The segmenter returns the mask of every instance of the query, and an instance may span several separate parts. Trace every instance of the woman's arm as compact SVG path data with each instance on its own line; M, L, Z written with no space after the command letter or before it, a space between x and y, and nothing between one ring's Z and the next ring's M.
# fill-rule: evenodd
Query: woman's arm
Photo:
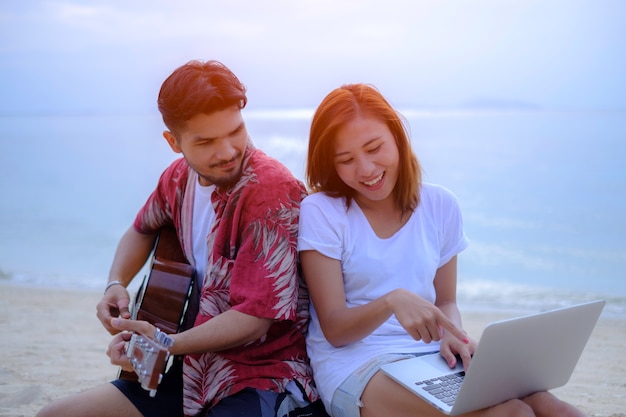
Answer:
M323 331L326 338L332 345L337 347L361 340L382 324L392 314L381 298L365 305L351 308L347 308L340 261L325 256L316 251L309 250L300 252L300 257L304 276L311 299L314 305Z
M448 318L452 321L460 328L462 328L461 316L456 304L457 298L457 257L455 256L447 263L439 268L435 275L434 284L436 295L435 305L441 309Z
M329 258L315 251L302 251L300 255L304 276L324 334L330 344L337 347L358 341L369 335L393 314L412 337L428 343L433 340L440 340L442 328L464 341L466 337L442 311L431 303L411 292L403 289L394 290L364 305L347 308L340 261Z
M447 263L438 269L435 276L434 283L436 294L436 298L435 305L456 325L458 329L462 329L462 324L461 315L458 309L456 295L457 297L457 257L455 256ZM444 334L441 347L441 354L451 367L455 367L457 359L456 355L460 356L466 369L468 367L476 347L476 343L468 337L466 333L463 331L465 337L470 343L461 343L457 335Z

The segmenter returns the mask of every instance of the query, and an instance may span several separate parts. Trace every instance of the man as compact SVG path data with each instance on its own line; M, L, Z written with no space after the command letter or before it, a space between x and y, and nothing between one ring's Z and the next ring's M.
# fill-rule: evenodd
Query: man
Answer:
M97 306L98 317L107 330L115 336L108 349L111 362L129 369L124 347L132 331L153 338L157 329L149 322L129 320L129 295L125 288L146 262L161 227L174 226L183 251L198 276L199 308L192 328L168 336L174 341L169 353L185 359L176 361L164 377L153 399L135 382L120 380L58 400L40 411L39 416L180 416L209 416L213 417L239 415L264 417L285 415L287 410L305 406L318 399L305 351L304 335L308 317L308 298L298 274L296 244L300 200L305 196L305 188L284 166L254 147L250 141L241 112L247 103L246 89L232 72L221 63L192 61L176 69L163 83L157 103L167 129L163 134L172 150L183 155L164 171L155 189L118 245L103 298Z

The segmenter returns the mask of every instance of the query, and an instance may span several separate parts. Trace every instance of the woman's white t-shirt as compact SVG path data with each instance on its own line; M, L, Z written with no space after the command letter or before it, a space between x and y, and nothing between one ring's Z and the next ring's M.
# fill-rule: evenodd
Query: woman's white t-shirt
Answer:
M354 200L348 209L343 198L334 198L320 192L305 197L301 205L298 245L298 251L315 250L328 257L341 261L347 306L351 307L367 303L397 288L405 288L434 303L435 293L433 282L437 270L466 248L469 242L463 231L461 214L456 197L448 190L440 186L423 183L420 194L420 203L405 225L391 237L382 239L375 234L363 212ZM439 343L426 344L409 336L393 315L375 331L360 341L337 348L327 342L321 330L315 309L311 303L311 319L307 341L307 349L318 388L327 408L337 387L351 374L370 359L384 353L397 353L438 351Z

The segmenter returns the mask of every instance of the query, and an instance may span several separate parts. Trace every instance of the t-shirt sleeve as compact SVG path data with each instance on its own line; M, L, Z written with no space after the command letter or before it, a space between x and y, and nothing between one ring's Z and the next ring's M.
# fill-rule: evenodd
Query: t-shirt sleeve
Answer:
M463 221L461 211L457 197L450 191L444 188L441 188L440 198L441 218L440 228L441 234L440 267L446 264L455 256L467 248L469 244L469 240L465 234L463 228Z
M345 221L345 213L342 217L336 206L329 204L329 200L321 195L314 194L304 199L301 206L298 241L298 251L314 250L329 258L341 260L343 243L342 238L342 231L346 232Z

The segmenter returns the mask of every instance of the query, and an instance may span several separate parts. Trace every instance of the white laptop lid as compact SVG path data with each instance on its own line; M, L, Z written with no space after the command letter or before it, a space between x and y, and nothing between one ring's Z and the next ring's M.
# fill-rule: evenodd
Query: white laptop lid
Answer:
M492 323L484 330L456 401L451 411L440 408L444 412L456 415L488 407L513 398L519 398L535 392L548 390L565 385L571 376L605 304L604 300L597 301ZM381 369L395 380L419 395L415 383L420 377L421 371L416 368L419 363L424 362L423 356L386 365ZM432 364L426 367L432 370Z

